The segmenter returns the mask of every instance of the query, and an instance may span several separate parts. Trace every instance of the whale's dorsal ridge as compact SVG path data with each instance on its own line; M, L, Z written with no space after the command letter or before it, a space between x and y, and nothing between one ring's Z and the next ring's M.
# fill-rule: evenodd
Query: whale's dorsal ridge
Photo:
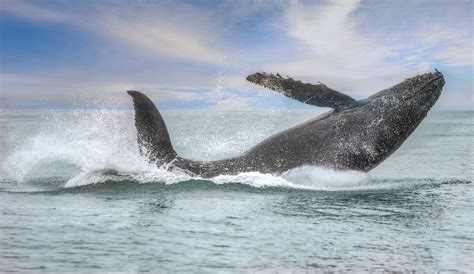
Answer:
M354 107L358 105L357 101L351 97L345 94L332 89L328 87L324 84L319 82L316 85L302 82L297 80L293 80L291 77L283 78L277 73L276 75L263 72L261 73L257 73L247 76L247 80L251 82L273 90L283 94L283 95L307 104L323 107L330 107L336 110L341 110L339 109Z

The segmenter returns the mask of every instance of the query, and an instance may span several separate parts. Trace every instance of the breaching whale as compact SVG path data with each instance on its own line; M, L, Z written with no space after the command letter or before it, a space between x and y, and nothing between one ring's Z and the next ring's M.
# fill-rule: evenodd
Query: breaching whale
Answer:
M332 89L321 83L315 84L303 83L289 77L283 78L278 74L256 73L246 77L248 81L276 91L284 95L310 105L333 108L333 110L271 136L265 139L240 155L227 159L212 161L201 161L186 159L178 156L173 147L163 118L151 100L143 94L133 90L127 91L133 99L138 142L141 153L145 155L149 161L170 169L178 168L191 175L207 178L223 174L236 174L242 172L280 173L299 166L318 166L341 170L357 170L366 172L374 168L401 146L401 145L422 121L439 97L445 82L442 73L436 70L435 72L422 74L405 80L398 84L374 94L364 100L356 100L347 95Z

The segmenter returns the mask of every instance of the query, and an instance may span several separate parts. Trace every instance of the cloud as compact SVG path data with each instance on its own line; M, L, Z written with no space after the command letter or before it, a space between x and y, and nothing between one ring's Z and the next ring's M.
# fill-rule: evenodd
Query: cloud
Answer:
M233 78L229 79L229 85L221 83L228 81L223 76L213 86L205 87L164 85L131 81L115 80L89 81L86 85L82 81L66 75L50 74L43 74L29 75L0 73L0 108L10 109L19 107L21 101L21 108L43 108L47 107L56 108L61 108L66 105L75 106L99 106L131 107L131 101L125 91L132 89L142 91L153 100L167 108L172 108L172 104L181 103L190 103L217 110L243 110L252 109L260 97L270 95L274 93L257 87L248 89L232 88L232 81L242 82Z
M124 82L117 81L113 83L105 82L90 82L86 85L80 81L74 81L65 77L58 77L58 75L35 75L37 76L14 74L0 74L0 80L1 102L9 102L21 100L29 101L31 105L40 104L69 104L73 103L82 104L85 102L91 102L96 105L105 104L130 105L130 99L125 91L131 89L145 91L150 97L159 98L159 102L171 102L175 101L190 102L199 100L203 97L197 92L190 89L176 88L151 84Z
M219 35L217 20L208 20L215 16L212 12L184 4L172 6L167 6L158 2L145 5L126 3L116 4L115 6L96 3L77 10L56 5L39 4L34 2L16 1L5 0L0 9L31 20L54 22L63 22L76 25L89 30L118 40L136 48L136 52L142 52L161 57L172 58L190 62L209 64L219 64L220 60L227 54L220 48L222 42Z
M109 33L120 39L129 43L163 56L191 61L207 63L218 63L220 58L223 54L213 48L213 43L204 36L200 37L193 34L192 30L184 30L173 28L165 23L161 23L156 20L151 20L148 22L141 20L137 22L130 23L130 22L125 23L120 20L114 19L108 23Z
M473 48L462 46L453 45L445 48L436 53L434 57L445 62L449 66L468 66L473 64L472 55L473 57ZM468 43L463 43L466 44Z
M332 86L336 85L340 88L345 90L352 89L352 93L363 94L368 90L384 86L380 82L386 82L381 78L398 78L407 72L403 66L388 65L383 62L386 56L390 56L394 54L389 48L380 45L357 32L356 23L351 16L359 6L360 1L351 1L337 2L333 1L323 5L305 5L296 3L289 7L285 15L283 24L285 25L288 36L295 41L302 52L300 57L294 61L281 64L273 64L267 67L273 71L276 71L312 82L321 81ZM367 78L377 76L377 84Z
M118 10L106 10L101 21L102 31L132 45L136 46L141 49L147 50L160 56L179 59L184 61L211 64L218 64L226 54L220 48L221 40L219 36L218 26L214 25L216 20L209 20L207 19L215 17L213 12L187 5L178 5L171 7L165 6L165 7L149 5L144 7L132 7L122 8Z
M64 13L49 9L41 6L28 3L21 0L2 0L0 7L0 11L4 11L19 16L35 20L46 21L58 21L56 22L65 21L70 21L74 19Z
M403 54L402 59L407 64L418 62L422 62L423 59L427 59L432 63L437 63L448 67L467 66L474 64L473 55L473 42L472 31L462 28L446 25L441 25L438 23L433 23L428 25L420 26L411 31L407 31L402 34L394 35L388 45L393 51L397 51L399 55Z
M369 22L370 27L365 29L361 27L368 18L376 17L379 13L383 16L384 7L374 4L375 8L368 11L361 8L368 5L356 0L349 1L330 1L324 4L317 3L307 4L295 1L286 11L282 23L283 28L300 53L294 61L270 64L265 67L266 70L283 73L310 82L322 81L331 86L357 96L365 96L396 83L409 76L432 69L435 63L449 66L472 65L472 34L466 33L465 28L455 29L449 26L430 23L426 24L421 21L412 25L411 29L399 28L392 28L389 22L382 23L378 22L380 26L374 25L374 22ZM430 15L417 14L424 19ZM412 2L407 2L407 10Z

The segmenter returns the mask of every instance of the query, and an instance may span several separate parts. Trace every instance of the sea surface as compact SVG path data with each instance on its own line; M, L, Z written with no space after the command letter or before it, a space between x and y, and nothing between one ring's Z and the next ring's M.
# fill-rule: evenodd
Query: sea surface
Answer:
M66 111L0 111L0 271L91 272L131 272L159 270L165 272L288 272L332 270L337 271L474 271L474 112L432 112L401 148L378 167L367 174L359 172L340 172L317 167L303 167L286 172L280 176L256 173L247 173L204 180L166 171L146 162L138 153L133 112L128 110L70 110ZM182 156L195 159L218 159L238 154L269 135L317 115L317 111L163 111L176 150Z

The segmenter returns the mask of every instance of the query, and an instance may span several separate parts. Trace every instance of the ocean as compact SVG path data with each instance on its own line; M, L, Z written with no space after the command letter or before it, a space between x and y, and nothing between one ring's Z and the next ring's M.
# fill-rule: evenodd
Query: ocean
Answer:
M149 271L176 272L249 272L352 271L473 271L474 245L474 112L431 112L403 146L378 167L369 173L336 171L318 167L302 167L277 175L254 173L244 173L234 176L220 176L207 180L192 178L183 173L166 171L146 162L138 152L133 110L60 110L54 111L1 111L0 119L0 271L38 272L134 272ZM181 156L194 159L217 159L237 155L269 135L317 115L319 111L190 111L162 111L174 146Z

